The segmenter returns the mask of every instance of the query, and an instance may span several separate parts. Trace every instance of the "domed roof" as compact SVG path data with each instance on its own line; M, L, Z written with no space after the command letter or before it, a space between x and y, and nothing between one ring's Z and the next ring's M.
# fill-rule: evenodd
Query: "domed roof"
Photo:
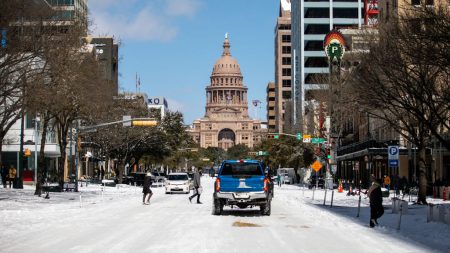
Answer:
M242 76L240 69L240 67L237 61L237 60L232 57L231 56L230 49L230 45L227 35L223 44L224 49L221 58L217 60L213 68L212 72L212 76Z

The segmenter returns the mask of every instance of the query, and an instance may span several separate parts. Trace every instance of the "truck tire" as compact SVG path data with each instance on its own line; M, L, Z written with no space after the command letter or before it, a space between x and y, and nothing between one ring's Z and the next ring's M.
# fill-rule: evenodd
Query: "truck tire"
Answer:
M215 215L221 215L221 214L223 210L223 206L220 201L219 199L213 199L213 203L212 214Z
M261 205L260 208L261 215L263 215L270 216L271 212L271 202L272 201L268 200L267 199L266 204Z

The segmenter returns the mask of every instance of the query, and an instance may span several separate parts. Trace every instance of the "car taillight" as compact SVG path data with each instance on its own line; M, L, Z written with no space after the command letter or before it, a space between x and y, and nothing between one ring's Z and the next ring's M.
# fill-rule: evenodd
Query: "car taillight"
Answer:
M215 188L216 192L220 191L220 180L221 179L217 178L215 184Z
M269 181L268 178L265 178L264 181L264 191L267 192L268 190L268 185Z

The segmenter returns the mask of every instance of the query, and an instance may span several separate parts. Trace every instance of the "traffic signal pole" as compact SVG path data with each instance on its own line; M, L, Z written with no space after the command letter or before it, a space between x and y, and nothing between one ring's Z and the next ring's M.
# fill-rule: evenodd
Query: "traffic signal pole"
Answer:
M124 116L122 120L104 123L88 126L81 126L80 121L77 121L75 134L75 138L77 145L75 145L75 174L76 172L75 181L75 191L78 191L79 165L79 149L78 144L79 134L93 131L95 132L98 128L119 124L124 124L124 126L156 126L158 123L156 119L152 118L132 118L129 116Z

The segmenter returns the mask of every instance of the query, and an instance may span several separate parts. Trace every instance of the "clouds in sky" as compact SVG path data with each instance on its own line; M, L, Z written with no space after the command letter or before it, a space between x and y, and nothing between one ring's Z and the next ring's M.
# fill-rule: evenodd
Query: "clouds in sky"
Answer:
M92 28L94 35L103 35L114 36L122 40L145 41L170 41L176 37L178 30L176 23L176 19L184 17L192 18L197 12L201 6L200 0L154 0L150 1L146 0L94 0L89 2L90 16L93 22Z

